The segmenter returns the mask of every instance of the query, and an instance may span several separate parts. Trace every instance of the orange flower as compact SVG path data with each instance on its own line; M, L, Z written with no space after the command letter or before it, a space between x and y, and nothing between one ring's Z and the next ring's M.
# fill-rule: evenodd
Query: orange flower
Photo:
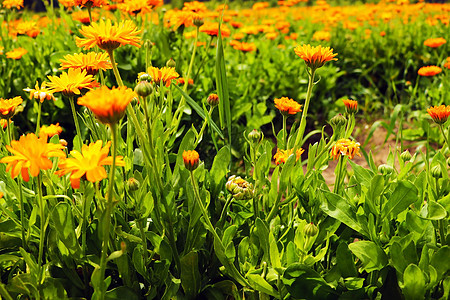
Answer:
M57 124L52 124L48 126L44 125L40 128L39 135L42 136L52 137L52 136L61 134L62 130L62 127L60 127L58 122Z
M305 61L306 65L312 69L316 69L322 67L325 63L325 62L333 60L337 60L337 58L333 58L337 55L337 53L333 53L333 49L329 47L323 47L321 46L313 47L308 44L308 45L297 46L294 50L297 55Z
M446 40L444 38L440 37L441 38L431 38L424 41L424 45L433 48L437 48L446 43Z
M431 107L428 109L427 110L428 114L432 117L433 121L438 124L444 124L447 120L450 115L450 106L441 105L439 106Z
M444 64L444 68L450 69L450 57L448 57L447 56L446 61Z
M28 53L28 51L26 49L22 48L17 48L11 51L7 52L6 53L6 57L9 58L18 60L19 59L24 55Z
M347 113L352 114L356 113L358 109L358 105L357 101L356 101L349 99L344 99L341 101L343 101L346 108Z
M52 93L58 92L62 92L64 96L71 97L81 94L81 89L90 89L95 81L92 75L87 75L86 71L79 69L69 69L67 73L61 73L60 77L54 76L47 76L51 83L47 83L49 88Z
M159 85L162 80L163 82L167 87L170 86L172 80L178 78L179 74L176 72L174 67L164 67L160 69L156 67L149 67L147 71L147 72L151 77L154 83L158 85Z
M23 8L23 0L4 0L2 4L3 6L4 7L10 9L13 7L17 8L18 9Z
M134 15L137 14L141 12L145 13L147 10L147 12L151 10L151 7L148 6L147 0L128 0L117 4L117 8L124 12L129 13Z
M81 7L100 7L108 4L108 1L106 0L74 0L74 4Z
M47 137L38 138L34 133L29 133L31 134L21 136L19 141L11 141L11 146L6 145L7 150L13 154L13 156L3 157L0 161L0 163L7 163L6 172L11 171L11 177L14 178L21 173L23 179L28 182L29 180L29 175L35 177L39 175L40 170L45 170L53 168L53 164L49 157L65 157L62 145L58 144L47 143Z
M421 67L418 71L418 75L423 76L428 76L426 77L434 76L442 72L442 70L440 67L434 66L424 66L426 67Z
M213 23L206 23L199 28L200 32L203 32L211 36L218 36L219 28L219 23L215 22ZM230 36L231 33L229 29L223 24L222 24L220 28L222 37L226 37Z
M80 10L82 11L77 11L72 13L72 15L71 15L73 20L78 21L84 24L84 25L88 25L90 24L90 20L88 11L86 10ZM91 14L93 22L96 22L99 18L99 13L95 11L91 11Z
M348 139L339 139L332 148L330 152L330 156L335 160L339 159L340 156L347 156L351 159L353 159L355 155L362 156L359 152L360 148L360 144L354 141L352 141Z
M5 119L10 119L14 114L16 107L20 105L23 101L23 100L20 96L15 97L10 99L6 99L0 98L0 118Z
M193 171L198 167L199 163L199 155L197 151L193 150L187 150L189 151L184 150L182 155L185 166L189 171Z
M140 47L140 36L141 31L136 28L133 21L129 20L123 21L116 25L112 25L111 20L107 18L107 21L102 20L98 23L93 23L89 26L83 26L80 32L85 38L76 37L76 43L78 47L83 47L87 50L97 45L100 48L106 51L112 51L120 46L129 44Z
M34 89L27 88L23 90L30 93L30 99L39 99L42 104L45 100L55 100L52 92L47 88L46 87L46 83L44 82L40 88L38 83L36 80L36 84Z
M64 56L64 59L61 59L61 69L78 69L85 70L88 75L96 75L100 69L104 71L108 69L112 69L112 65L110 61L107 53L100 53L90 52L86 54L82 53L72 55L68 55Z
M200 14L207 12L208 10L205 4L201 2L197 1L193 1L189 2L184 2L183 10L186 11L190 11L195 13Z
M61 169L56 172L57 175L62 176L71 173L70 178L71 184L74 189L80 188L80 179L82 177L91 182L96 182L107 178L107 174L104 165L112 165L112 157L108 155L111 144L111 142L107 142L106 147L101 147L103 142L100 140L89 145L82 145L81 153L75 149L70 152L72 158L67 158L61 161L58 166ZM121 156L116 156L116 166L126 166Z
M294 100L287 97L283 97L281 98L277 98L274 100L276 109L279 109L282 114L287 116L288 115L292 115L297 113L301 111L301 105L299 104L295 101Z
M178 77L177 84L182 85L186 84L185 83L185 79L182 77L180 77L179 79ZM189 85L193 85L194 83L193 79L191 78L189 78L188 83Z
M243 52L248 52L255 51L256 49L256 45L253 43L237 42L233 47L234 49L239 50Z
M277 148L277 152L274 156L275 161L277 165L283 163L285 163L289 157L289 156L293 154L293 149L286 150L278 149ZM301 148L296 151L296 161L298 161L299 160L302 153L304 153L305 150Z
M313 35L312 39L314 40L321 41L330 41L331 37L331 33L327 31L316 31Z
M4 129L6 129L9 123L11 123L10 119L8 123L8 120L6 119L0 119L0 127Z
M126 87L122 87L110 89L103 85L101 88L90 91L84 96L78 99L77 104L87 106L96 116L100 121L106 124L112 124L116 123L124 116L126 108L133 98L137 97L137 94L132 90Z

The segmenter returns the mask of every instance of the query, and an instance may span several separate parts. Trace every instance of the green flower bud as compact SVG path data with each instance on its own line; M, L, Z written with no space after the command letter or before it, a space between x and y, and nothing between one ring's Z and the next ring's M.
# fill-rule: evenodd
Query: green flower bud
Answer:
M409 151L407 150L403 152L400 155L400 157L403 161L404 162L410 161L412 157Z
M166 63L166 67L173 68L177 67L176 66L176 62L172 59L174 58L170 58Z
M252 143L256 143L260 142L262 135L260 130L254 129L248 134L248 138Z
M318 227L311 222L311 223L306 224L304 228L303 229L305 235L311 237L312 237L318 234L319 231Z
M252 198L253 196L253 185L245 180L238 176L234 175L230 176L226 184L226 187L228 191L232 194L234 199L239 200L247 200Z
M347 121L345 117L341 114L339 114L330 119L330 123L334 129L335 126L338 129L345 125Z
M203 18L199 17L194 17L193 22L194 25L198 27L202 26L204 23L204 22Z
M388 175L392 174L394 170L393 167L390 166L386 164L383 164L378 167L378 171L383 175Z
M431 173L432 177L437 178L441 178L442 176L442 170L440 165L435 165L435 166L431 168Z
M132 177L128 179L126 184L128 188L130 191L134 191L138 190L140 186L140 182L136 179Z
M153 87L152 84L145 80L144 81L140 81L136 86L134 90L138 95L142 97L146 97L150 95L153 91Z
M152 79L150 75L146 73L143 74L139 76L139 81L151 81Z

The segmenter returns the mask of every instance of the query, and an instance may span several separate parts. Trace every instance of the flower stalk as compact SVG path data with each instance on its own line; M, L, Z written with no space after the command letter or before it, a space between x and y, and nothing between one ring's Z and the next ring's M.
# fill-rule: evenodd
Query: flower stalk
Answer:
M314 81L315 73L316 69L311 69L309 73L308 71L309 78L307 92L305 103L302 114L300 124L295 141L294 146L294 151L295 151L300 147L302 146L301 143L303 139L304 131L305 131L306 123L307 112L309 107L312 91L314 85Z

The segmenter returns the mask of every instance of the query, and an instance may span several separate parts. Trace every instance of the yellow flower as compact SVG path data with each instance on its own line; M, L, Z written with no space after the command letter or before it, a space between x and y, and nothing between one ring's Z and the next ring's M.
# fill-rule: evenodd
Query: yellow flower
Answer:
M320 46L314 47L308 44L308 45L297 46L294 50L297 55L305 61L306 65L312 69L316 69L322 67L327 61L336 60L337 53L333 53L333 49L329 47L324 47Z
M347 156L351 159L353 159L355 155L362 156L359 152L360 148L360 144L354 141L352 141L348 139L339 139L332 148L330 154L331 157L335 160L339 159L340 156Z
M9 58L18 60L19 59L28 52L26 49L22 48L17 48L13 50L12 51L6 52L6 57Z
M60 127L58 122L57 124L52 124L48 126L44 125L40 128L39 134L41 137L45 135L45 136L50 137L61 134L62 130L62 127Z
M291 114L292 115L297 113L301 111L301 105L299 104L295 101L294 100L287 97L283 97L281 98L277 98L274 100L276 109L279 109L282 114L287 115Z
M132 90L126 87L122 87L110 89L103 85L101 88L90 91L84 96L78 99L77 104L87 106L96 116L101 122L108 124L112 124L116 123L124 116L126 108L133 98L137 97L137 94Z
M293 154L293 149L285 150L281 149L277 149L277 153L274 156L275 161L277 165L283 163L285 163L289 157L289 156ZM305 150L301 148L296 151L296 160L297 162L300 158L302 153L304 153Z
M6 145L7 150L13 154L12 156L3 157L0 161L0 163L7 163L6 172L11 171L11 177L14 178L21 173L22 177L25 181L29 181L29 175L35 177L39 175L40 170L52 169L53 164L49 157L65 157L65 153L62 151L63 146L59 144L47 143L47 137L38 138L35 134L31 133L30 134L21 136L19 141L11 141L11 146Z
M104 71L108 69L112 69L112 65L110 61L107 53L100 53L90 52L86 54L82 53L72 55L68 55L64 56L64 59L61 59L61 69L78 69L85 70L88 75L96 75L100 69Z
M102 148L102 141L100 140L89 145L82 145L81 153L75 149L70 152L72 158L66 158L59 163L59 169L56 173L57 175L62 176L71 173L70 178L71 184L73 188L80 188L80 178L84 177L87 180L91 182L96 182L107 178L107 174L104 165L112 165L112 157L108 155L110 148L111 142L109 142ZM116 156L116 166L126 166L121 156Z
M13 8L11 7L16 7L18 9L23 8L23 0L4 0L2 4L3 6L9 9Z
M89 26L83 26L80 32L85 38L76 37L76 43L78 47L83 47L87 50L96 46L106 51L112 51L120 46L128 44L140 47L140 36L141 31L136 28L133 21L130 20L122 21L118 24L112 26L111 20L107 18L107 21L102 20L98 23L93 23Z
M175 71L175 68L171 67L164 67L160 69L156 67L149 67L147 71L147 72L151 77L153 81L154 82L159 85L162 80L166 86L170 86L172 80L178 78L179 74Z
M90 89L95 81L92 75L87 75L86 71L79 69L69 69L67 73L61 73L60 77L54 76L47 76L51 83L47 83L49 88L52 93L58 92L62 92L65 96L70 97L81 94L81 89Z
M81 7L100 7L108 4L108 1L106 0L74 0L74 4Z
M436 66L424 66L426 67L421 67L418 71L418 75L422 76L426 76L428 77L436 75L442 72L442 70L440 67Z
M38 99L42 103L46 100L55 100L52 92L47 88L46 87L46 82L42 83L41 87L39 87L39 85L37 81L34 89L27 88L23 90L30 93L30 99Z
M15 97L10 99L6 99L0 98L0 118L4 119L8 119L12 117L14 114L15 110L23 101L23 100L20 96Z

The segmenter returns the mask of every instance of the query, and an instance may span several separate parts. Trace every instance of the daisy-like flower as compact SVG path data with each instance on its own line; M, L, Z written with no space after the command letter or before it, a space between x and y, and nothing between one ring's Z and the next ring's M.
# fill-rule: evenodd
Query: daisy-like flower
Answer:
M100 7L104 5L108 5L108 1L106 0L74 0L74 4L81 7Z
M22 35L27 35L33 38L34 38L40 33L40 29L38 27L36 22L32 21L20 21L16 26L16 28L17 34Z
M73 20L78 21L84 24L84 25L88 25L90 24L90 20L88 11L86 10L80 10L82 11L77 11L72 13L71 15ZM97 21L99 18L99 13L95 11L92 11L91 14L93 22L97 22Z
M2 2L2 6L6 8L10 9L14 7L18 9L23 8L23 5L24 1L22 0L5 0Z
M25 49L20 47L8 52L6 52L6 57L9 58L19 60L17 59L23 58L21 57L29 52Z
M10 99L6 99L0 98L0 118L5 119L10 119L14 114L15 110L23 101L23 100L20 95L16 97Z
M205 23L204 25L200 26L199 31L202 32L203 32L210 36L218 36L219 28L219 23L217 22L213 22L215 23ZM222 24L220 28L222 37L229 37L231 33L229 29L223 24Z
M46 100L55 100L52 92L46 87L46 82L42 83L41 87L39 87L39 85L37 81L34 89L28 88L24 89L25 92L29 92L30 94L30 99L38 99L42 103Z
M64 158L66 154L62 151L63 147L61 144L47 143L47 137L38 138L34 133L29 133L31 134L21 136L19 141L11 141L11 146L6 145L7 150L13 154L12 156L3 157L0 161L0 163L7 163L6 171L11 172L11 176L13 179L21 173L23 179L28 182L30 175L34 177L39 175L40 170L52 169L53 164L49 157L57 157Z
M147 0L126 0L121 3L117 3L117 8L124 12L132 14L137 14L141 12L150 11L151 9L148 5Z
M276 108L279 109L282 114L287 116L295 114L301 111L301 105L299 104L295 101L294 100L287 97L281 97L283 98L278 98L274 99L275 105Z
M444 38L440 37L438 38L431 38L424 41L424 45L433 48L437 48L439 47L447 42Z
M307 66L314 70L323 66L327 62L332 60L336 60L337 53L333 53L333 49L329 47L324 47L320 46L313 47L310 44L306 45L298 46L293 50L298 56L304 60Z
M238 42L233 45L233 47L234 49L239 50L243 52L248 52L255 51L256 49L256 45L253 43Z
M110 61L109 62L109 57L107 53L100 53L90 52L86 54L82 53L71 55L66 55L61 61L61 69L80 69L85 71L89 75L96 75L100 69L104 71L108 69L112 69L112 65Z
M360 148L360 144L356 142L349 139L339 139L332 148L330 152L330 156L335 160L339 159L340 156L347 156L351 159L353 159L355 155L361 156L360 152L359 154Z
M147 72L151 77L154 83L158 85L159 85L161 81L168 87L173 79L178 79L179 75L175 70L175 68L171 67L164 67L160 69L156 67L149 67L147 71Z
M93 23L89 26L83 26L80 32L85 38L76 37L76 43L78 47L82 47L87 50L96 46L106 51L111 51L121 46L129 44L135 46L140 47L140 36L141 31L137 29L133 21L130 20L122 21L118 24L112 26L111 20L107 19L105 23L104 19L97 23Z
M185 166L189 171L193 171L198 167L199 163L199 155L197 151L193 150L187 150L189 151L184 150L182 155Z
M277 165L283 163L285 163L289 157L289 156L293 154L293 149L285 150L281 149L277 149L277 153L274 156L275 161ZM300 158L302 153L304 153L305 150L301 148L296 151L296 160L297 162Z
M48 86L49 90L53 93L57 92L61 92L67 97L72 97L75 95L80 95L82 89L91 89L92 85L95 81L92 75L88 75L86 71L79 69L69 69L67 73L61 73L60 77L54 76L48 76L49 81Z
M357 101L356 101L349 99L344 99L342 100L346 108L347 113L352 114L356 113L358 109L358 105Z
M91 182L97 182L107 178L107 174L104 165L112 165L113 158L108 155L111 146L111 142L109 142L102 148L102 141L100 140L94 143L90 143L90 145L83 145L81 151L73 150L70 153L72 157L62 160L59 164L59 170L55 173L60 176L61 176L71 173L70 177L71 185L74 189L78 189L80 186L80 178L84 178ZM121 156L116 156L116 166L126 166Z
M137 94L132 90L126 87L122 87L110 89L104 85L101 88L90 91L84 96L78 99L77 104L87 106L100 121L106 124L115 124L124 116L126 108L133 98L137 97Z
M447 57L446 60L445 65L444 63L444 68L450 69L450 57Z
M448 119L450 115L450 106L440 105L441 106L436 106L428 108L427 111L428 113L432 118L435 123L440 124L440 125L445 123Z
M60 135L62 131L62 127L61 127L58 122L57 124L52 124L48 126L44 125L40 128L39 133L40 137L44 136L51 137L55 135Z
M331 37L331 33L327 31L316 31L313 35L312 39L314 40L321 41L330 41Z
M423 76L429 77L434 76L442 72L442 70L440 67L436 66L424 66L426 67L421 67L418 71L418 75Z
M6 129L9 123L11 123L11 121L7 119L0 119L0 127L4 129Z

